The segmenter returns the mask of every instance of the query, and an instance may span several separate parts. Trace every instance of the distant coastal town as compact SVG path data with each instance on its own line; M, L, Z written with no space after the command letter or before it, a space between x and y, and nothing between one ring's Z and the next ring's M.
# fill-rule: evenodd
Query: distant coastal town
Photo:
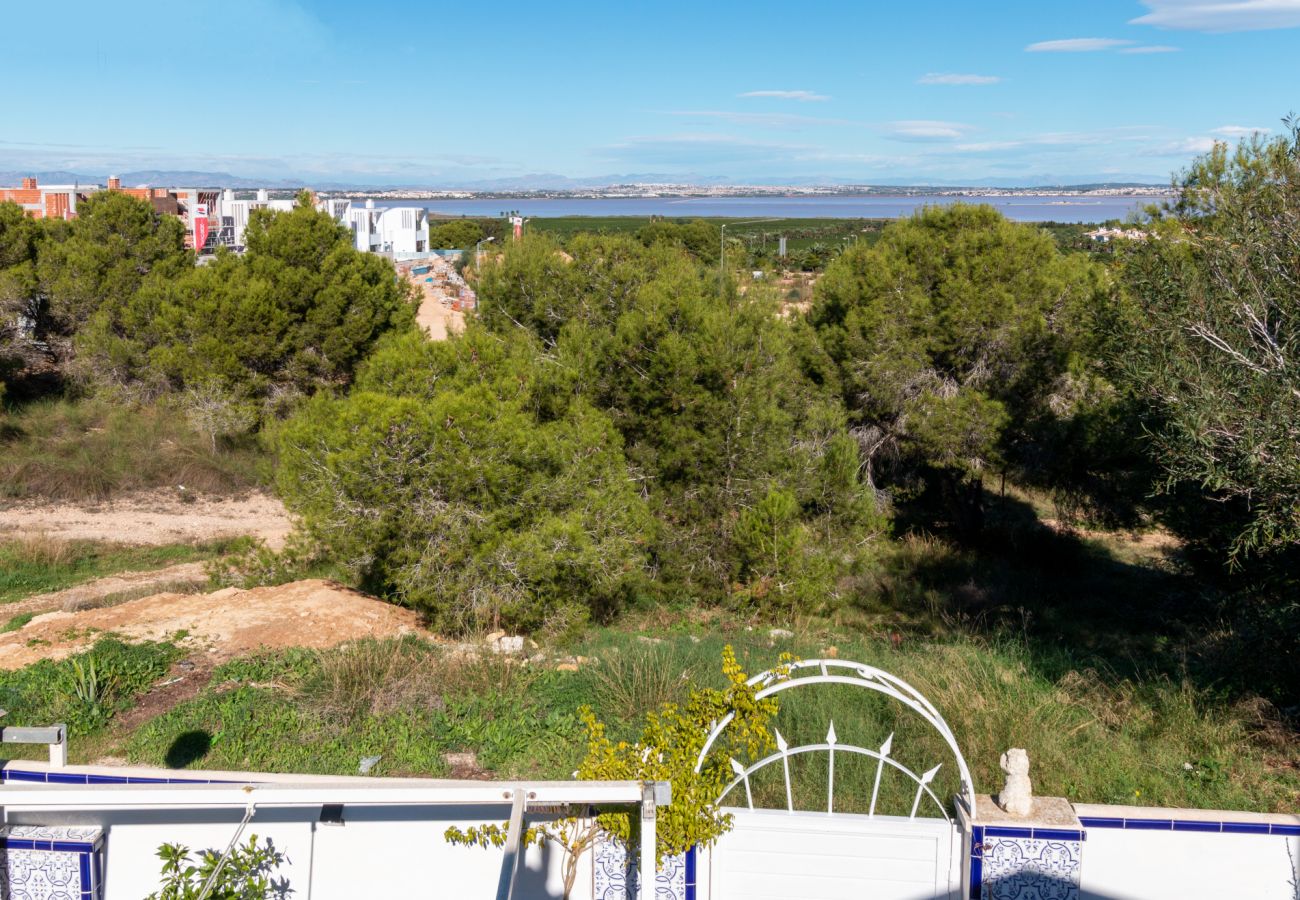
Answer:
M784 197L853 197L857 196L948 197L988 198L1026 196L1073 198L1080 197L1111 198L1173 196L1170 187L1142 184L1110 184L1045 187L987 187L851 185L703 185L684 183L629 183L576 189L470 190L426 188L398 188L363 190L343 190L338 192L350 197L384 200L495 199L628 199Z

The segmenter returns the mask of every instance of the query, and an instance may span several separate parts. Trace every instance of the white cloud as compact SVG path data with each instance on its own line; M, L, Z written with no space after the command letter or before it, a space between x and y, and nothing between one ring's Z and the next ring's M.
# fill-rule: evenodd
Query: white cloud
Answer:
M1177 156L1182 157L1207 153L1213 149L1216 143L1215 139L1210 137L1194 137L1169 143L1150 149L1142 155L1161 157Z
M684 110L682 111L671 111L670 116L716 119L734 124L784 128L795 128L805 126L828 125L840 126L856 124L850 120L779 113L762 113L704 110Z
M1178 30L1191 30L1217 33L1288 28L1300 26L1300 0L1141 0L1151 12L1130 21L1132 23Z
M959 139L967 132L971 130L972 126L961 123L933 120L902 120L887 123L884 127L887 136L897 140L912 141L935 141Z
M1212 134L1230 138L1239 138L1251 136L1257 133L1262 134L1268 134L1271 130L1266 128L1231 125L1226 125L1212 130Z
M987 85L999 83L1002 79L998 76L992 76L973 74L941 73L928 73L917 80L919 84L936 85Z
M1270 129L1236 125L1226 125L1211 130L1208 135L1190 137L1147 148L1143 155L1160 157L1200 155L1211 151L1216 144L1246 138L1256 134L1268 134Z
M1119 52L1125 54L1158 54L1180 52L1180 48L1167 45L1146 45L1121 49Z
M1109 50L1133 44L1134 41L1109 38L1076 38L1046 41L1030 44L1025 48L1027 52L1093 52Z
M830 100L829 96L805 90L758 90L741 93L737 96L744 98L766 98L792 100L803 102L817 102Z

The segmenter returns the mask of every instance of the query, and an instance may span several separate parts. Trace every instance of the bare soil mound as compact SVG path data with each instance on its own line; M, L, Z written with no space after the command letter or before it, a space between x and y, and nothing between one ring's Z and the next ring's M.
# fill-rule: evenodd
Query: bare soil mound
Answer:
M422 631L417 614L329 581L315 579L247 590L231 588L205 594L164 593L103 608L74 612L57 611L38 616L18 631L0 635L0 669L15 669L42 659L61 659L86 648L107 631L129 640L162 640L184 632L184 645L205 650L213 663L265 648L307 647L321 649L364 637L390 637Z
M0 508L0 537L6 532L42 533L64 540L93 540L155 545L203 541L246 535L262 538L273 548L281 547L292 528L292 523L283 505L277 498L258 492L235 498L205 499L183 499L179 492L153 491L128 496L98 504L58 503L22 503Z

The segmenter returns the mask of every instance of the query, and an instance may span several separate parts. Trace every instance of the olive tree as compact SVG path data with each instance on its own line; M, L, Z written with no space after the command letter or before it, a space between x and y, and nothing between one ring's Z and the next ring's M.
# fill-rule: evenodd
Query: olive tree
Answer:
M1296 358L1300 345L1300 122L1291 119L1286 135L1268 140L1256 136L1232 149L1221 143L1180 175L1178 199L1162 213L1152 240L1132 247L1123 257L1124 280L1130 296L1123 339L1116 343L1120 371L1129 388L1147 402L1153 450L1165 474L1163 486L1172 496L1191 488L1214 503L1214 511L1197 513L1194 529L1241 563L1246 555L1295 550L1300 543L1300 379Z

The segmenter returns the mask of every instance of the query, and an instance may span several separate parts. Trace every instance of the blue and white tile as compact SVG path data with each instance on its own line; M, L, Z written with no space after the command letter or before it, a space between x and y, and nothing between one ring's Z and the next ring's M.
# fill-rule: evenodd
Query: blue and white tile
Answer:
M94 826L62 826L13 825L0 827L0 868L4 873L4 897L19 900L93 900L98 894L99 851L102 839L102 829Z
M982 873L981 900L1078 900L1080 888L1082 841L986 836L982 850Z
M594 849L594 866L593 897L597 900L634 900L641 881L635 859L630 859L624 844L612 836L603 834L597 839ZM687 889L686 875L687 871L686 853L664 858L657 874L655 900L689 900Z

